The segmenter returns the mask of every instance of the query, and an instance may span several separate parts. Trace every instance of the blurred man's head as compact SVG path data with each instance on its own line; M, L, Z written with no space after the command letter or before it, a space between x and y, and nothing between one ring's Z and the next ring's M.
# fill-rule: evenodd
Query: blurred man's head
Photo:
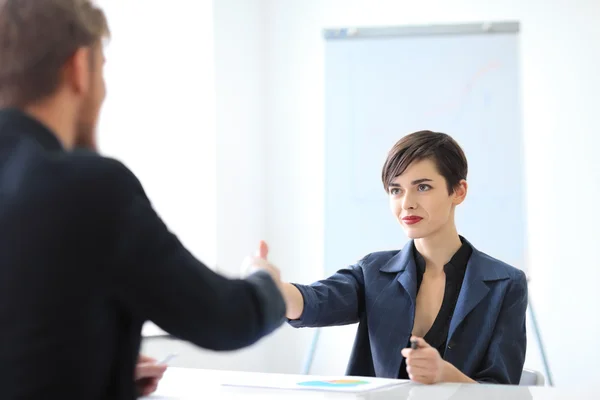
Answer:
M100 109L105 96L105 87L103 73L104 56L103 49L103 39L109 37L109 30L104 13L89 0L0 0L0 108L17 108L37 116L52 115L51 119L58 120L70 138L65 145L69 147L79 146L95 148L95 130Z

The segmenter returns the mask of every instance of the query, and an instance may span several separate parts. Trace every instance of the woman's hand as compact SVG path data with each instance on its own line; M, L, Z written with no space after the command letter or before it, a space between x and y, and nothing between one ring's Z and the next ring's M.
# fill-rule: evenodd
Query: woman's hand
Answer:
M429 345L424 339L412 336L411 341L417 341L418 349L406 348L402 350L402 354L406 359L407 371L410 379L416 382L427 384L432 384L444 381L445 363L437 350Z
M416 341L418 349L407 348L403 349L401 353L406 359L407 371L410 379L416 382L427 384L433 384L443 382L468 383L477 383L475 381L463 373L447 361L443 360L438 351L427 343L424 339L413 336L410 341Z

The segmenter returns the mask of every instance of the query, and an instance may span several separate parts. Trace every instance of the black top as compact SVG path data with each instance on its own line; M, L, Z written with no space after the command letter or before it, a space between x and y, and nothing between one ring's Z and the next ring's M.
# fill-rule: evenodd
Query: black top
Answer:
M135 399L134 370L139 350L141 329L145 320L151 320L164 330L180 338L211 350L234 350L251 344L284 323L285 305L279 291L269 275L263 272L252 275L248 280L229 280L213 272L190 254L167 228L153 209L140 183L128 169L118 162L87 151L65 151L53 133L36 121L15 110L0 110L0 292L0 389L3 399Z
M462 285L468 261L471 255L473 250L469 243L461 237L462 245L447 264L444 265L444 270L446 277L446 281L444 295L440 310L432 326L423 339L430 345L438 350L441 356L444 356L450 324ZM417 294L418 294L425 270L426 264L425 260L413 244L413 251L417 275ZM403 358L400 368L399 379L408 379L408 375L406 369L406 360ZM410 340L407 346L410 347Z

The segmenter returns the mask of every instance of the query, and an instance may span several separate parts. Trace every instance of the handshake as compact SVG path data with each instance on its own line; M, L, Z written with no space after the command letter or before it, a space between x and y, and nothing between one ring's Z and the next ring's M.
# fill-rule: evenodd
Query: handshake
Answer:
M242 264L242 277L245 277L257 271L261 270L266 272L270 275L280 291L286 304L286 318L293 320L298 319L302 315L304 304L302 295L298 289L293 285L289 283L282 282L279 269L277 268L267 260L268 252L268 245L262 240L255 255L247 257Z
M267 261L268 251L268 245L263 241L261 241L258 249L255 255L246 257L246 258L242 264L241 273L242 277L245 277L257 271L262 270L269 273L272 278L279 288L282 289L282 283L279 269L269 262Z

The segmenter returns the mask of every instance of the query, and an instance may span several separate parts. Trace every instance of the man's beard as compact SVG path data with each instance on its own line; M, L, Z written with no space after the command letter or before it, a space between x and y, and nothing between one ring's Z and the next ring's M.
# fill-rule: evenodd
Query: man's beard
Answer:
M94 98L93 93L90 93L80 110L76 124L75 147L96 152L97 150L96 135L97 119L99 112L99 106L97 106L93 100Z
M96 152L97 151L96 134L96 130L95 123L91 123L83 121L78 121L76 129L75 147L77 148L84 149Z

